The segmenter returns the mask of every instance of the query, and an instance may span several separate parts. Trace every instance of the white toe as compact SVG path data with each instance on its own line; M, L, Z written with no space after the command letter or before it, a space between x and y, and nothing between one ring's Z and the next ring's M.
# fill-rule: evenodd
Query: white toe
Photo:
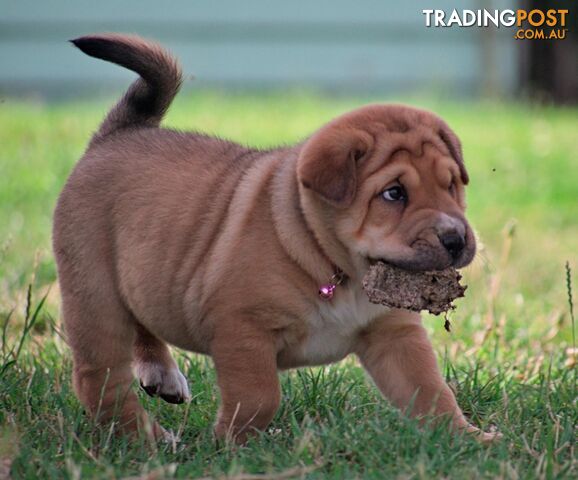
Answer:
M169 397L165 399L174 403L179 403L190 400L190 394L186 378L184 376L176 366L170 368L166 368L161 364L150 362L141 362L136 364L135 369L135 373L144 389L151 395L156 396Z

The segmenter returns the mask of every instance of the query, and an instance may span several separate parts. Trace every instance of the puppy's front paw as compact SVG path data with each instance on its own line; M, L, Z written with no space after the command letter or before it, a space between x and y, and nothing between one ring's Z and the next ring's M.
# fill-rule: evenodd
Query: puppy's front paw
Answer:
M186 379L176 366L168 368L159 363L147 362L138 362L135 367L135 372L140 381L140 384L147 394L153 397L158 396L169 403L180 404L190 400L190 394Z
M467 424L469 425L465 428L467 432L475 437L479 442L483 444L487 444L494 443L499 441L503 438L503 434L496 430L491 432L485 432L471 424Z

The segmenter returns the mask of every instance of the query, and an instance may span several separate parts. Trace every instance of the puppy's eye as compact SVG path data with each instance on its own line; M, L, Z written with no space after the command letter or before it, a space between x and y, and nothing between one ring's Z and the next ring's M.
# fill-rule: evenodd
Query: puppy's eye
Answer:
M407 200L407 195L405 190L401 185L397 185L384 190L381 194L384 200L394 202L403 201Z
M452 180L449 187L448 186L448 190L450 194L450 195L454 196L456 188L455 183L456 182Z

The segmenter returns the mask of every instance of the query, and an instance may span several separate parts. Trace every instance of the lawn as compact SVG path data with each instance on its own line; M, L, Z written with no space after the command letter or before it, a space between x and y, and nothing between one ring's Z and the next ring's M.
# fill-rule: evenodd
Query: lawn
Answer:
M479 236L481 248L475 262L463 272L470 289L451 316L452 333L443 330L444 318L425 318L446 377L456 391L459 403L473 422L485 428L498 428L505 436L498 444L483 447L470 438L452 436L442 427L421 429L382 400L353 358L326 368L305 369L282 374L283 404L269 431L240 448L216 444L210 432L218 401L211 360L184 352L176 353L182 370L189 379L193 400L186 406L172 406L142 395L142 400L163 425L180 434L180 443L153 445L142 442L130 444L91 424L70 389L70 354L59 333L58 292L50 246L51 213L61 186L110 104L110 100L52 104L6 100L0 103L0 326L4 326L0 362L0 479L10 470L13 478L186 478L230 476L234 478L294 478L469 478L577 478L576 438L578 418L573 320L571 315L570 282L576 284L578 268L578 110L503 103L448 102L429 98L403 99L441 114L461 137L472 184L468 188L469 217ZM335 98L305 93L249 95L204 92L181 94L164 125L184 129L195 129L260 147L299 141L333 116L376 98Z

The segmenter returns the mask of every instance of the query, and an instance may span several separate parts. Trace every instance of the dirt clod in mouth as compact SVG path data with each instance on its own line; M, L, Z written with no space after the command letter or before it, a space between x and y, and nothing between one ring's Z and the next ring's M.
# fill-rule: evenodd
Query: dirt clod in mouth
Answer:
M456 269L450 268L439 271L414 272L405 270L382 262L378 262L371 266L363 280L363 287L372 303L381 304L396 308L400 308L418 312L424 310L436 315L454 308L452 303L455 299L463 297L467 286L463 286L459 283L462 277Z

